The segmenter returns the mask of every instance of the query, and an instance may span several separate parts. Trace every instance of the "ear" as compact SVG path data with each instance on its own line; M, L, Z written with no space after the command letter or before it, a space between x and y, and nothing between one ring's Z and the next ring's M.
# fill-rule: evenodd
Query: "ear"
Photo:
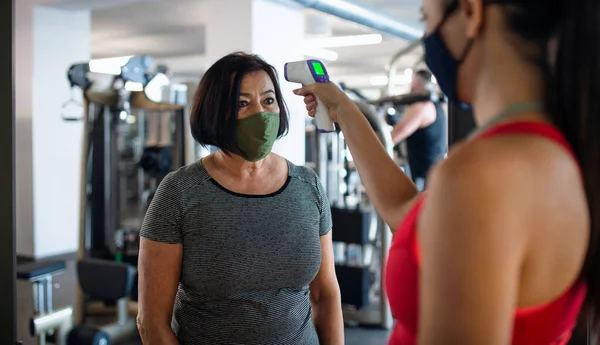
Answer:
M466 20L465 31L466 36L470 39L475 37L479 32L481 28L483 20L483 8L484 8L482 0L460 0L460 11Z

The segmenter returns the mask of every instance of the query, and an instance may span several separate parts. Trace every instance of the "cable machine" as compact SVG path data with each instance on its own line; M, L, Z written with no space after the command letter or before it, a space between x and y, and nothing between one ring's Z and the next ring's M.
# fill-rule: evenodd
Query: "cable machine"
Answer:
M79 118L64 117L69 121L83 121L85 129L82 163L85 183L82 187L82 204L86 207L82 212L82 256L102 259L132 261L137 264L137 253L128 239L139 230L146 210L156 188L164 176L191 161L186 140L186 108L188 93L186 85L171 85L165 67L159 66L154 72L152 58L147 56L137 56L130 59L122 68L122 72L119 76L91 74L87 63L74 65L70 68L68 76L72 86L81 88L84 95L84 115Z
M74 324L79 325L69 333L69 345L83 345L104 339L112 341L120 340L136 334L135 317L137 313L137 263L140 227L147 208L160 181L169 173L195 160L193 141L187 135L186 107L189 94L188 85L171 83L166 66L156 66L151 56L134 56L121 66L119 74L92 73L89 63L74 64L69 68L67 76L73 92L80 89L83 95L83 102L76 101L73 93L71 99L64 104L62 117L66 121L79 121L83 123L80 201L80 242L77 265L79 287ZM102 324L106 316L112 316L114 323Z
M387 254L391 241L391 234L387 226L372 206L365 192L339 126L335 133L321 133L315 130L315 126L309 123L306 132L306 165L314 169L325 186L331 207L333 221L335 228L344 230L332 232L336 272L341 291L345 324L391 329L393 322L383 283L382 269L387 259ZM373 106L361 100L355 101L370 123L388 153L392 155L393 148L390 134L380 112Z

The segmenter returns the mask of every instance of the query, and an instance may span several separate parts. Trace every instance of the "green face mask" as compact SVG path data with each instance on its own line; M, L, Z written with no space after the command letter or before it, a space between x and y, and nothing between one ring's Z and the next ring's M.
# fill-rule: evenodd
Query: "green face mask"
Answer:
M264 159L271 151L279 131L280 115L276 113L266 112L260 112L238 120L237 121L232 152L239 155L248 161L255 162Z

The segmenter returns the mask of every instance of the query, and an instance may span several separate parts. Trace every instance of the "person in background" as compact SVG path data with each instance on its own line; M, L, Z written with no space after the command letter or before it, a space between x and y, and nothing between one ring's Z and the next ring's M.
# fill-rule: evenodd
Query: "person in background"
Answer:
M314 116L318 97L342 130L370 200L394 233L386 268L386 289L393 315L397 321L390 339L391 345L482 345L566 345L581 311L589 315L590 335L600 341L600 103L596 98L600 88L600 0L423 0L422 12L425 29L424 45L426 62L450 103L471 105L479 129L474 135L452 148L447 157L431 170L427 192L421 193L385 151L365 118L352 101L332 83L307 85L294 93L303 96L309 115Z
M318 177L311 169L295 165L271 151L274 142L288 131L288 116L274 68L257 56L235 52L220 59L204 75L197 90L191 115L192 134L201 145L219 147L218 151L191 165L169 174L160 184L142 225L139 264L139 305L138 326L144 345L284 344L299 345L343 345L344 339L340 291L335 273L331 233L332 223L330 206Z
M425 189L426 181L430 168L437 162L444 157L447 151L447 122L444 110L439 102L425 101L408 105L399 121L395 124L391 133L393 143L397 145L406 139L406 144L410 174L412 179L421 191ZM411 93L417 93L430 92L434 89L432 81L432 73L426 70L419 70L413 74L411 85Z

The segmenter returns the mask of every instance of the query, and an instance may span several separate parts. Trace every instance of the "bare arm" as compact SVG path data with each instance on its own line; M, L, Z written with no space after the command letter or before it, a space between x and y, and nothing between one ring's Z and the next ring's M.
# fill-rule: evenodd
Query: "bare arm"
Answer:
M407 138L419 129L427 119L436 117L435 108L431 102L418 102L407 107L406 111L398 123L395 124L391 134L394 144L398 144Z
M365 188L370 198L378 212L390 227L394 231L403 218L408 205L418 194L418 190L412 181L400 168L388 154L372 129L368 121L356 105L338 88L333 83L305 85L302 89L294 91L296 94L305 96L305 101L309 115L314 116L316 107L315 94L325 103L328 108L333 120L338 122L344 134L345 139L349 147Z
M497 345L509 344L511 340L514 307L517 305L521 270L527 240L529 219L526 195L514 191L526 190L527 178L522 178L524 163L509 160L472 151L467 157L458 153L433 174L428 195L419 224L419 235L422 257L420 291L419 345L450 344L474 345L478 344Z
M322 261L318 274L310 285L310 294L312 305L315 326L321 345L344 345L344 327L341 306L341 299L339 287L336 276L335 271L332 242L332 236L331 232L321 237Z
M139 268L139 296L137 324L144 345L179 345L177 339L171 328L171 320L174 302L179 282L181 272L182 250L182 245L161 243L142 238L140 243Z

